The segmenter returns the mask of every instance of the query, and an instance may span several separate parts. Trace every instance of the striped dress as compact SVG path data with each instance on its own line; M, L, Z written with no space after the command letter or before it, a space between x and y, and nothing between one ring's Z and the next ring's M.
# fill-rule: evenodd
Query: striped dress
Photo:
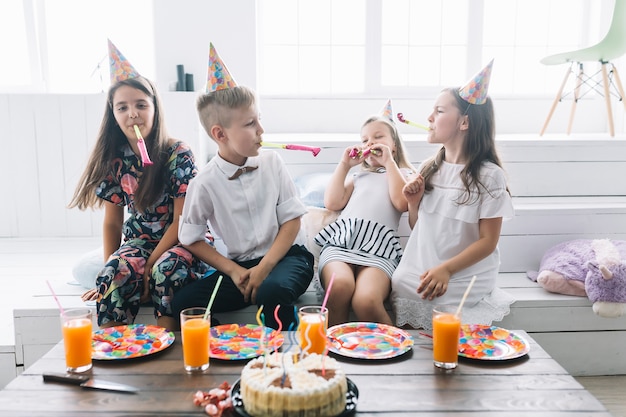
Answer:
M397 234L401 214L393 205L389 197L389 191L387 173L383 170L378 172L364 171L356 173L354 177L354 190L348 203L336 221L330 224L320 231L315 238L315 242L322 247L319 260L319 272L329 262L338 261L356 265L376 267L385 272L390 279L402 256L402 247ZM406 177L411 173L409 169L400 169Z

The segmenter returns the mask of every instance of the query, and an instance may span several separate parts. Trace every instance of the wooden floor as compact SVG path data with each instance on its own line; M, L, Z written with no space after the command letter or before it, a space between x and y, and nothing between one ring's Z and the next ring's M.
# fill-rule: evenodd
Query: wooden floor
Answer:
M71 265L80 253L95 249L99 243L99 239L69 239L62 245L58 245L54 239L46 240L32 239L0 239L0 280L4 290L0 294L0 326L9 331L4 333L2 344L14 344L12 308L17 303L34 287L45 285L45 280L68 282L72 281L71 274ZM597 397L615 417L626 417L626 400L623 395L626 391L626 375L618 376L576 377L577 381Z
M619 376L576 377L576 380L595 396L612 413L614 417L626 417L626 388L626 374Z

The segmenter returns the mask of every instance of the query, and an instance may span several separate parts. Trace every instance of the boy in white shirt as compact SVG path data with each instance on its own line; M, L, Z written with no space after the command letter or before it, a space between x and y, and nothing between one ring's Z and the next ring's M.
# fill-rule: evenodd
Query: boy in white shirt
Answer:
M176 291L172 301L172 313L175 318L183 308L206 305L220 275L224 276L212 307L212 313L241 309L253 303L264 308L265 325L277 328L273 312L277 304L281 306L279 314L285 330L295 319L293 303L307 290L313 276L313 255L304 247L305 239L300 227L300 218L306 211L283 161L275 151L260 151L263 131L260 123L255 94L250 88L235 85L223 63L219 68L220 76L232 82L221 88L207 88L208 92L198 98L197 108L201 122L208 135L217 143L218 152L189 185L179 227L179 241L191 254L218 270L206 278L196 280ZM221 237L228 251L227 258L204 240L208 223L213 234Z

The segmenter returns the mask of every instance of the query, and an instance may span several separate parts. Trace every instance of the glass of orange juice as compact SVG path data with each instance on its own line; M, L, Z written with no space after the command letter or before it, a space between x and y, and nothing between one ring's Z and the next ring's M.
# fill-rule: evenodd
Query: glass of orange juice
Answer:
M433 353L434 365L439 368L446 369L453 369L457 367L458 363L458 353L461 318L456 312L457 307L453 306L436 306L433 310L432 322L433 326Z
M193 307L182 310L180 314L182 342L183 346L183 358L185 370L190 373L197 372L203 372L209 368L210 330L210 313L205 317L206 307Z
M326 334L328 326L328 308L319 306L304 306L299 309L298 317L299 321L298 332L300 345L303 351L310 353L314 353L323 354L326 347Z
M66 367L67 372L85 372L92 368L92 311L88 308L77 308L62 311L60 315L62 328L63 339L65 351Z

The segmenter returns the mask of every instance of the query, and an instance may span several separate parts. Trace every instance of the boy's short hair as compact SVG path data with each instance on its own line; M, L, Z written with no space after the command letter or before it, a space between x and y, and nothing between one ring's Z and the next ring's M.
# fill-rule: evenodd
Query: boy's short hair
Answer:
M244 86L236 86L231 88L219 90L204 94L198 97L196 105L200 121L206 132L210 137L212 125L220 125L224 127L229 127L231 122L230 117L230 110L250 107L256 103L256 94L251 88Z

